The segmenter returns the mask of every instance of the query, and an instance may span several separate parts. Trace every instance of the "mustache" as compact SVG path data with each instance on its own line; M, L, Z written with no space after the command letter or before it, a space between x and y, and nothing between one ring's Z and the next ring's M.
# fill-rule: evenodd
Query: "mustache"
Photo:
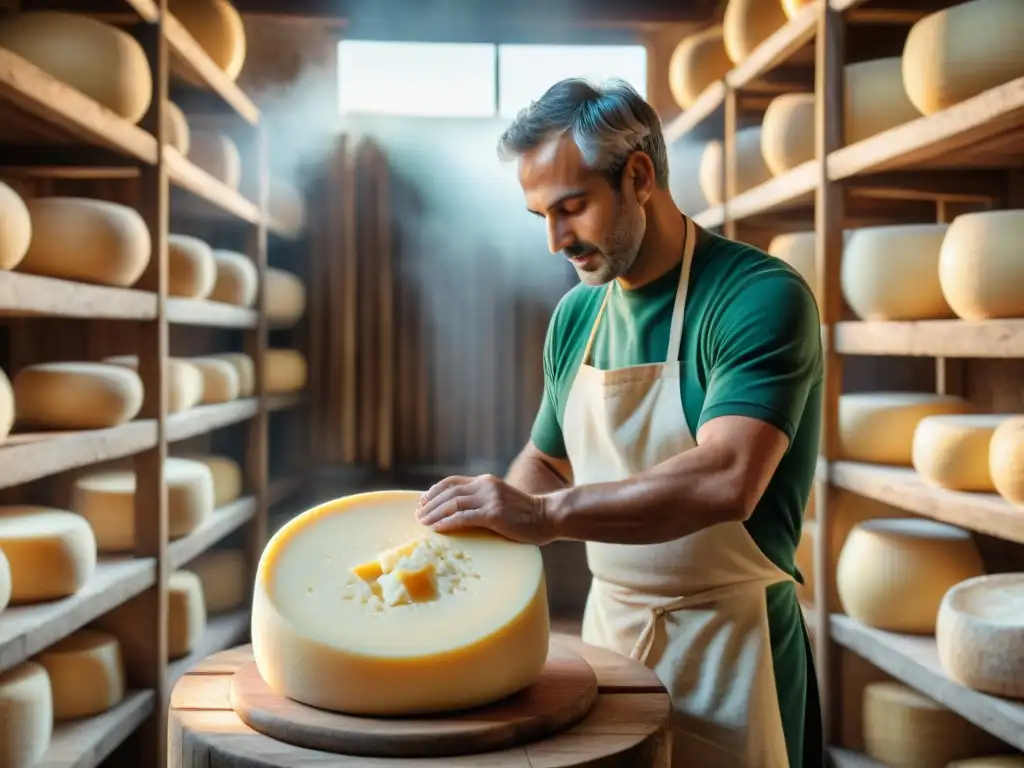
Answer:
M585 242L576 242L564 248L562 252L566 258L575 258L591 252L600 252L596 245Z

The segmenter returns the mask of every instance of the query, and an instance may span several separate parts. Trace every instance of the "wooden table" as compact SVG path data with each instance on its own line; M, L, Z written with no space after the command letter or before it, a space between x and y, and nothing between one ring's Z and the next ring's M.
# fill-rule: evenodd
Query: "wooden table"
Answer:
M247 727L233 710L229 698L231 676L243 665L254 659L249 644L215 654L185 673L172 690L168 768L316 768L320 766L335 768L398 768L405 765L427 768L561 768L599 765L603 768L666 768L670 765L669 696L656 676L642 664L600 648L584 644L578 637L553 633L551 640L581 655L597 674L599 698L588 716L578 725L554 737L512 749L459 757L409 759L352 757L295 747L269 738Z

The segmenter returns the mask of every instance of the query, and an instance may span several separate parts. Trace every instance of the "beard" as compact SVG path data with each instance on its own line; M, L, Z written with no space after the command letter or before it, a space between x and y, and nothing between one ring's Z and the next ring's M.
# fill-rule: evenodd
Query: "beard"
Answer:
M616 217L613 228L602 245L579 241L564 249L563 254L569 259L589 254L589 258L583 265L572 262L580 281L589 286L599 286L625 274L632 268L638 255L645 231L645 220L640 206L635 204L631 208L625 199Z

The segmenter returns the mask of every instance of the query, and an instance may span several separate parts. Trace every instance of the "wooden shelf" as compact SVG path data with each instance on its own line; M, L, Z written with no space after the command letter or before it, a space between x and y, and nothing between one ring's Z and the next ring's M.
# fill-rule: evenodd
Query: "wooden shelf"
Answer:
M769 72L784 63L814 38L819 14L818 1L802 8L797 16L775 32L763 42L740 64L726 74L725 79L728 86L737 90L744 89Z
M709 118L723 107L727 90L724 81L717 81L707 88L698 98L693 105L664 127L664 134L666 143L671 144L692 131L700 124Z
M784 174L778 176L727 201L726 208L729 219L738 220L780 209L813 203L820 176L820 167L817 161L811 160Z
M257 310L219 302L178 298L167 298L167 317L170 324L245 329L257 328L259 315Z
M108 756L129 737L154 710L155 697L152 691L128 691L120 703L106 712L90 718L55 723L50 745L36 768L98 768Z
M702 212L691 217L694 222L699 226L706 228L715 228L723 225L725 218L725 207L720 205L714 206Z
M849 355L885 355L963 358L1003 358L1024 357L1024 318L981 321L945 320L906 322L842 322L836 325L835 343L838 353Z
M125 3L135 11L144 21L151 22L155 22L159 17L159 8L154 0L125 0Z
M250 614L247 608L231 612L208 616L206 631L203 637L189 656L170 662L168 671L169 687L171 690L179 679L191 669L212 654L228 649L243 642L250 632Z
M240 527L251 519L257 511L257 500L253 497L245 497L229 503L217 509L211 518L187 536L168 542L168 561L172 570L179 569L214 545L220 540Z
M40 316L102 319L151 320L157 317L157 296L151 292L95 285L8 271L0 271L0 316L15 317Z
M257 205L243 196L240 192L229 187L186 159L175 148L168 146L164 148L164 160L170 182L203 203L198 209L208 208L202 215L209 218L223 218L226 213L255 225L260 219L260 212ZM192 213L192 205L188 210Z
M200 435L252 418L260 410L257 398L246 398L226 403L200 406L169 416L167 420L166 433L168 442L176 442Z

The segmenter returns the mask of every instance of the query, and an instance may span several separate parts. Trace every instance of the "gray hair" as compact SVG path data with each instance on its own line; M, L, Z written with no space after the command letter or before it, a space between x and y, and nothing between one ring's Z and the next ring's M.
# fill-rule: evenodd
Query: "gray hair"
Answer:
M653 163L656 183L662 189L668 189L668 166L667 151L660 120L655 110L626 81L614 79L599 87L581 78L569 78L556 83L537 100L521 111L499 139L498 152L501 159L510 160L541 145L551 138L570 132L588 168L604 173L616 180L629 157L638 150L646 153Z

